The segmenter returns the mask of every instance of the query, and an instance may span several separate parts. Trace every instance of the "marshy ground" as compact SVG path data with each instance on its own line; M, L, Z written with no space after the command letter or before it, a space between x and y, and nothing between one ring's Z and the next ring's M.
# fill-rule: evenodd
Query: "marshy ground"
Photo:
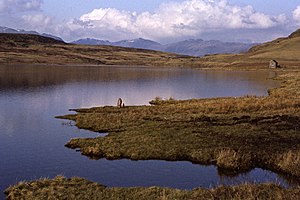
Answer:
M237 98L222 98L183 100L179 101L173 100L164 101L159 99L149 102L154 106L132 106L123 108L111 107L102 107L86 109L76 109L77 114L59 117L66 119L74 120L79 128L92 130L98 132L108 132L108 136L95 138L74 138L65 145L74 149L79 148L82 154L94 159L106 158L111 159L117 159L126 158L134 160L146 160L153 159L177 161L184 160L202 164L214 164L223 170L227 170L232 173L237 173L257 167L281 172L295 176L300 176L300 94L300 72L285 73L279 77L282 81L281 87L270 91L270 95L266 97L259 97L249 96Z

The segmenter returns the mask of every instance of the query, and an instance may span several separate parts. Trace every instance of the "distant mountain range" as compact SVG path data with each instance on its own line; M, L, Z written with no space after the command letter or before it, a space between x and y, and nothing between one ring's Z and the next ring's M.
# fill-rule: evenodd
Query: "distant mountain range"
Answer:
M51 38L56 40L63 41L60 37L54 36L49 34L43 33L42 34L35 31L29 31L18 29L14 29L6 27L4 27L0 26L0 33L4 33L19 34L25 34L38 35Z
M228 42L224 42L217 40L211 40L205 41L201 39L192 39L164 45L157 42L141 38L130 40L123 40L115 42L111 42L107 40L101 40L86 38L87 39L82 39L72 42L73 44L90 45L106 45L126 47L135 48L147 49L175 53L179 54L195 56L202 56L210 54L238 53L247 52L249 49L258 44L252 43L242 43Z
M226 54L247 52L249 49L258 44L252 43L244 43L228 42L224 42L217 40L211 40L205 41L201 39L191 39L169 44L164 45L154 41L141 38L130 40L123 40L115 42L111 42L107 40L101 40L95 39L88 38L84 39L79 39L70 43L76 44L87 45L104 45L125 47L134 48L153 50L193 56L199 56L201 57L205 55L216 54L221 54L228 53ZM0 33L25 34L38 35L55 39L59 41L64 41L59 37L44 33L42 34L35 31L29 31L4 27L0 26Z
M103 45L118 46L132 48L136 48L154 50L162 50L162 47L163 45L157 42L152 41L141 38L139 38L131 40L123 40L115 42L111 42L107 40L100 40L89 38L85 38L87 39L80 39L76 41L72 42L73 44L90 45Z

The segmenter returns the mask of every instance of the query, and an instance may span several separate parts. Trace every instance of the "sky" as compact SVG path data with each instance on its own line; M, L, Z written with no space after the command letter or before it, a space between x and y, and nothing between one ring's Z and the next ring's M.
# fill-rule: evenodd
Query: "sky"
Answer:
M189 39L203 39L208 40L213 39L225 41L242 42L265 42L279 37L286 36L300 27L300 0L290 0L286 1L280 0L171 0L66 0L0 0L0 25L17 29L32 30L42 33L46 33L58 36L67 41L73 41L82 38L94 38L104 40L116 41L126 39L143 38L152 40L163 43L169 43Z

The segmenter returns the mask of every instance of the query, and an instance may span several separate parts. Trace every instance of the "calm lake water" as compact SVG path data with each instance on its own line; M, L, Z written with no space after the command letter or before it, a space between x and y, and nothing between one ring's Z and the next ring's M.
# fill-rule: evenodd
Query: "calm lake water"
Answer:
M97 160L92 160L73 150L65 148L64 145L73 137L98 137L97 133L78 129L73 126L66 125L66 121L55 119L54 116L67 114L69 108L115 105L118 98L122 97L127 105L135 105L146 104L157 96L164 98L174 97L176 99L201 98L226 96L261 95L266 95L268 88L276 87L277 83L267 78L274 76L272 72L215 71L206 71L178 68L174 69L166 68L162 69L145 67L82 67L62 66L58 67L34 66L0 66L0 192L10 185L22 180L30 180L45 177L53 178L57 175L63 175L67 177L78 176L110 186L118 187L141 186L160 186L190 189L197 187L211 187L221 184L236 184L247 181L254 182L280 182L287 184L283 178L271 172L260 169L256 169L248 173L230 177L219 174L215 166L204 166L192 164L188 162L138 161L123 160L109 161L105 159ZM4 198L3 192L1 192L0 199Z

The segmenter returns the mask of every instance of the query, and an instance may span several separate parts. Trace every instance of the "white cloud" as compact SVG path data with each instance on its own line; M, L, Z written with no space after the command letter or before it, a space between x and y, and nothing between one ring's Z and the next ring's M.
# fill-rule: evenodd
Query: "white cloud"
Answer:
M31 11L38 10L40 9L43 2L43 0L0 0L0 12L17 12L22 11L20 12L27 11Z
M87 25L91 28L106 28L110 30L118 30L134 32L135 30L134 19L135 15L136 14L125 11L120 11L116 9L109 8L105 9L96 9L94 10L90 13L83 15L79 18L79 20Z
M51 30L53 28L54 22L53 24L53 19L51 17L43 15L44 14L38 13L40 14L27 15L23 15L22 17L23 23L25 23L27 27L31 27L29 28L37 30L42 30L44 31L48 29Z
M198 37L203 33L214 32L225 30L242 29L267 29L281 25L287 21L285 15L272 16L256 11L250 6L243 7L232 5L224 0L187 0L183 2L171 2L162 4L154 13L147 12L139 13L131 12L109 8L104 9L102 8L93 10L92 12L83 15L78 19L74 19L67 24L71 32L89 32L91 36L108 39L122 39L132 37L144 37L157 40L162 40L166 38Z
M300 22L300 6L298 6L293 12L293 16L294 20L298 22L299 24Z

